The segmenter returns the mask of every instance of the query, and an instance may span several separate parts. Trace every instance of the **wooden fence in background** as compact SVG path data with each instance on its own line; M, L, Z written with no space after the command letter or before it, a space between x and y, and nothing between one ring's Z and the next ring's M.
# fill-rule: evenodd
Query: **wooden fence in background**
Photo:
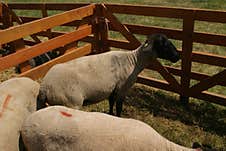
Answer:
M14 21L21 20L17 22L22 23L21 25L9 27L4 30L0 31L0 44L2 45L7 43L16 41L27 36L31 36L33 41L26 40L20 41L20 45L23 45L23 47L17 48L15 53L13 53L4 57L0 58L0 70L3 70L7 68L12 67L25 62L35 57L58 48L61 48L61 52L63 49L63 53L60 57L50 61L47 63L32 69L25 68L22 75L32 77L30 78L36 79L40 77L43 77L48 70L51 66L57 63L68 61L74 58L90 54L92 49L90 44L81 47L77 47L76 42L81 39L93 33L92 26L88 23L83 23L82 20L87 17L93 16L95 7L94 3L93 5L89 5L75 9L70 10L65 12L30 22L24 22L22 17L19 17L14 14L10 13L3 15L3 26L6 18L8 22L11 21L7 18L13 18L10 20ZM69 23L76 21L77 27L75 30L68 32L56 37L52 37L50 29L54 27ZM42 32L46 33L49 40L42 42L38 37L39 33L43 33ZM8 8L4 5L3 5L3 10ZM28 64L25 65L29 66Z
M22 3L9 4L10 10L41 10L43 18L18 16L12 12L4 14L4 7L2 6L1 13L3 25L11 18L11 22L15 21L21 25L13 27L0 31L0 44L9 43L29 35L33 38L33 41L29 40L23 40L24 44L24 48L20 49L14 53L4 57L0 58L0 71L24 62L45 52L58 48L63 48L64 52L61 56L35 68L29 70L25 70L21 75L28 76L34 79L41 77L45 74L52 65L85 55L92 53L100 53L109 50L110 47L120 48L130 50L137 48L141 43L133 34L146 35L158 32L166 34L169 38L182 41L182 51L180 51L182 59L181 69L168 66L162 66L160 62L156 60L148 69L155 70L159 72L165 80L160 80L149 77L139 76L138 82L144 84L180 94L182 100L186 100L190 97L196 98L223 105L226 105L226 96L209 92L207 90L216 85L226 86L226 56L215 55L208 53L193 51L193 42L221 46L226 46L226 35L210 33L198 32L194 31L195 21L203 21L219 23L226 23L226 12L195 9L174 8L151 6L142 6L111 4L100 4L50 3L45 4L37 3ZM113 13L122 14L161 17L183 19L183 29L175 29L152 26L148 26L131 24L122 24ZM212 76L202 73L190 71L192 62L196 62L206 64L224 67L222 71ZM67 26L76 27L76 30L69 32L58 32L51 30L54 26ZM119 31L127 40L110 39L108 36L109 31ZM47 17L49 10L60 10L64 12L62 13ZM92 44L92 49L90 44L80 47L76 46L77 41L87 42ZM49 41L41 42L36 38L40 36L48 37ZM200 81L191 87L190 83L191 79ZM178 82L173 75L180 76L182 81ZM71 43L76 45L67 47Z

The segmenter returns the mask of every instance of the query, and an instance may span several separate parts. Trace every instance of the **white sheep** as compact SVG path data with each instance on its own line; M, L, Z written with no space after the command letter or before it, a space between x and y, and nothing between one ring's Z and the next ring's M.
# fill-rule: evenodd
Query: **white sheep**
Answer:
M39 84L36 82L28 78L12 78L14 79L7 80L0 84L0 150L9 151L18 151L19 149L19 139L21 127L24 120L27 116L36 110L36 100L38 95L39 89Z
M47 101L49 105L64 105L73 108L84 105L96 103L107 98L109 99L109 107L110 105L109 113L113 116L113 106L116 101L116 108L117 116L120 116L122 108L122 103L128 90L135 82L138 75L144 68L150 64L152 60L158 57L175 62L179 60L179 56L175 47L167 38L165 35L159 34L149 35L145 43L135 50L133 51L112 51L96 55L82 57L71 61L53 66L47 73L43 79L37 103L39 109L45 106L45 101Z
M187 148L180 145L174 143L168 140L155 131L152 127L138 120L121 118L102 113L96 112L87 112L76 110L62 106L52 106L40 110L34 113L27 118L23 124L21 134L26 148L31 151L103 151L191 151L196 149Z

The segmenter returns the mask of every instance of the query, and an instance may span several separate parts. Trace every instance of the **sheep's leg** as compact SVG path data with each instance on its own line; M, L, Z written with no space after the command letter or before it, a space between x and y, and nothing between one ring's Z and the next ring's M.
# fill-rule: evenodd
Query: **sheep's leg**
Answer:
M121 114L123 103L124 97L119 97L121 98L117 99L116 104L116 114L119 118L121 115Z
M117 100L117 95L118 97L117 93L116 89L117 91L116 87L112 92L109 97L109 113L110 115L114 115L113 110L114 105L116 100Z
M37 100L37 105L36 110L39 110L46 107L45 102L44 100Z
M114 115L113 111L113 107L115 102L113 98L110 97L109 100L109 113L110 115Z
M113 91L109 98L109 113L110 115L114 115L113 110L114 105L115 101L115 97L114 99L115 95L115 91Z
M121 116L122 106L122 101L120 100L121 101L117 101L116 104L116 114L119 118Z
M20 133L19 140L19 151L27 151L27 150L24 144L21 134Z
M45 101L46 103L46 96L41 92L43 91L40 91L36 101L36 109L39 110L46 107Z

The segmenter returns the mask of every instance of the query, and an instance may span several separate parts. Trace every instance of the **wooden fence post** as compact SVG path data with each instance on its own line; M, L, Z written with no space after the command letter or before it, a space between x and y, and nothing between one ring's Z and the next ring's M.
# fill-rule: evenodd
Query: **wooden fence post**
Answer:
M0 18L2 18L3 9L3 5L0 1Z
M100 41L101 52L111 51L110 50L110 48L108 42L108 24L106 18L102 17L100 17L99 20L99 29L101 29L100 32L100 37L101 43Z
M48 17L48 13L45 2L42 6L42 10L41 8L42 14L42 18L47 17ZM48 34L47 33L48 39L49 39L53 38L52 37L51 29L48 29L46 30Z
M95 53L100 53L105 52L110 50L110 48L108 42L108 25L107 20L104 16L104 11L102 5L98 4L97 3L95 10L93 25L93 29L95 42L93 45L93 50L95 50L94 54Z
M95 8L94 15L92 21L92 29L94 36L94 43L92 43L92 48L93 52L91 53L96 53L100 52L100 47L99 43L100 41L100 37L98 25L98 18L100 15L100 5L97 4Z
M0 18L2 21L3 11L3 5L0 1ZM1 21L0 24L1 22L0 26L0 30L3 29L3 25ZM2 45L0 45L0 49L2 49ZM1 54L0 53L0 55L1 55Z
M6 4L2 4L2 11L3 27L4 29L8 28L12 26L13 26L13 15L10 10L10 9ZM18 51L26 47L25 46L23 39L19 39L9 43L10 47L11 51L10 49L11 52L16 51ZM30 67L29 62L25 62L20 64L17 72L23 72L28 70L31 69L31 65Z
M182 42L183 40L182 47L182 67L181 86L181 90L180 99L183 104L187 104L189 101L189 96L187 95L189 90L190 85L191 73L191 62L192 64L191 56L192 58L193 41L194 23L195 23L194 19L195 15L195 11L191 11L190 13L187 13L183 19L183 33Z

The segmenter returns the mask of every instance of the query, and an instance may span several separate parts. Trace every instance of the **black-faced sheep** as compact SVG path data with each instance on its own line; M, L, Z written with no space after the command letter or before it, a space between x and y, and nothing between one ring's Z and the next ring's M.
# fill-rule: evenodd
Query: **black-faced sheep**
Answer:
M176 62L179 60L179 55L174 45L169 41L165 35L161 34L149 35L145 43L135 50L133 51L112 51L96 55L82 57L71 61L53 66L47 73L43 79L37 103L38 103L38 109L44 107L46 99L49 105L64 105L72 108L83 105L96 103L109 97L109 103L110 107L109 112L113 115L113 106L116 101L116 108L117 116L120 116L122 108L122 103L128 90L135 82L138 75L144 68L150 64L153 59L157 58L161 58Z
M18 151L19 149L19 140L20 132L22 124L26 117L36 110L36 100L38 95L39 89L39 84L36 82L30 79L26 78L12 78L14 79L7 80L0 84L0 150L9 151Z
M182 146L174 143L168 140L155 131L153 128L146 124L137 120L132 119L128 119L116 117L107 114L96 112L87 112L76 110L69 108L61 106L52 106L40 110L36 112L29 116L23 124L21 133L24 143L26 147L29 151L70 151L196 151L200 151L202 150L187 148Z

